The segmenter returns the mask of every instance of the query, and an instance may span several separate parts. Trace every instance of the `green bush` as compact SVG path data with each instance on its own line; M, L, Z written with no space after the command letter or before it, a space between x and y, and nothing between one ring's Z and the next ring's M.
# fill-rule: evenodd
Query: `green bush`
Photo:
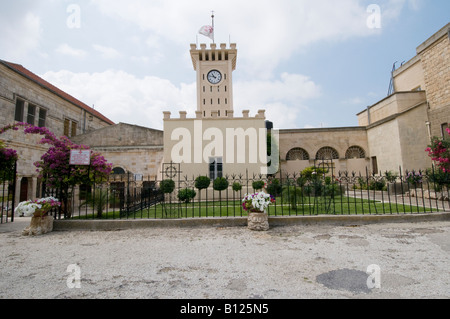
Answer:
M324 174L328 173L328 170L323 168L313 166L305 169L301 172L301 176L305 178L307 180L312 180L322 178Z
M450 174L442 171L443 170L437 169L427 169L425 173L427 178L429 182L432 186L435 191L442 191L443 186L449 187L450 185Z
M372 190L380 190L380 191L385 189L386 184L385 180L381 179L382 180L370 180L369 183L369 189Z
M264 187L264 183L265 185L264 181L255 181L252 184L252 188L253 186L254 190L262 190Z
M173 180L169 179L168 180L164 180L160 182L160 187L161 191L165 194L171 193L174 191L175 187L175 183Z
M208 188L210 186L211 180L209 177L205 176L200 176L195 179L195 188L199 189L200 190Z
M236 182L232 184L232 187L233 191L238 192L242 190L242 185L240 183Z
M226 178L222 177L221 177L214 179L213 186L214 190L218 191L222 191L228 188L229 184L229 183Z
M181 202L188 203L193 199L195 198L196 194L195 190L187 188L183 189L181 189L178 194L178 198Z

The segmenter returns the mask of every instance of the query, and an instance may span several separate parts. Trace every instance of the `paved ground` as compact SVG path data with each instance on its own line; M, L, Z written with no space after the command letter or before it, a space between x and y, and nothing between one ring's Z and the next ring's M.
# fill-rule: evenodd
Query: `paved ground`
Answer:
M251 232L244 227L216 228L155 228L113 231L56 231L45 236L32 238L21 236L21 232L29 223L29 219L17 218L13 224L0 224L0 298L88 298L203 299L256 299L395 298L450 298L450 221L440 221L413 223L378 224L353 227L322 225L276 227L265 233ZM75 288L77 275L80 279L81 288ZM380 288L369 288L368 284L380 284Z

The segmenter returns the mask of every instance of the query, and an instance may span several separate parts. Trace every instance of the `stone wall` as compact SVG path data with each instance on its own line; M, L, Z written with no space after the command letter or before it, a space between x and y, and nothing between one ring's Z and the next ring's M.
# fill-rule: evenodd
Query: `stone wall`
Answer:
M421 57L424 74L429 105L431 110L435 110L442 107L450 107L450 40L447 33L450 27L450 23L421 46L418 49L418 53Z
M364 172L369 163L367 159L369 152L366 127L346 127L342 128L304 129L280 130L280 147L281 167L283 172L291 174L298 173L307 167L314 165L314 160L318 151L322 148L327 147L334 148L338 153L339 159L333 161L336 172L341 171L359 171ZM310 160L287 160L287 156L288 152L296 148L302 148L308 153ZM365 157L357 159L346 159L346 153L349 148L357 145L365 151Z
M86 112L84 108L69 101L67 94L61 91L65 96L58 95L42 84L30 79L30 77L39 78L25 69L21 69L26 75L19 73L6 66L3 61L0 65L0 128L8 125L17 123L15 117L16 103L17 99L24 101L24 110L21 122L27 122L28 105L34 105L36 109L34 123L30 123L38 126L39 110L46 110L45 126L57 136L64 136L64 121L67 119L76 126L76 135L86 131L93 131L111 125L110 122ZM22 130L6 132L0 136L1 140L5 142L6 146L16 150L19 156L17 178L17 186L23 180L27 180L28 187L26 191L22 190L22 195L20 186L16 188L16 203L26 195L28 200L36 198L36 192L40 187L38 179L38 174L34 165L48 149L48 145L42 145L38 143L43 136L25 135ZM53 86L52 90L57 89Z
M429 120L431 124L431 136L443 137L442 125L450 122L450 40L448 34L450 27L450 23L416 49L421 57L426 85L427 97L429 104ZM443 135L446 135L445 130Z
M163 159L164 137L164 133L161 131L134 125L119 123L119 124L100 129L90 133L78 136L72 139L75 143L86 145L99 152L106 158L108 162L113 164L114 168L121 168L126 172L142 175L147 179L151 179L160 178L160 167Z

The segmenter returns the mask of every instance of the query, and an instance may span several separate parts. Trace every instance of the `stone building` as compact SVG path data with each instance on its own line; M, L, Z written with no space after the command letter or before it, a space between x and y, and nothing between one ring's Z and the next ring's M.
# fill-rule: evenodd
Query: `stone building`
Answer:
M358 172L365 173L366 167L370 166L367 137L367 131L365 127L344 127L340 128L300 129L285 129L279 131L279 139L281 164L281 168L284 173L289 174L299 173L307 167L318 165L324 165L336 175L341 171Z
M133 180L144 178L148 180L160 179L159 171L162 160L164 143L162 131L124 123L120 123L115 125L110 126L71 138L77 144L89 145L94 150L99 152L111 163L113 163L113 173L117 175L123 175L131 173Z
M114 124L111 120L87 105L54 86L20 65L0 60L0 127L20 122L24 122L41 127L46 127L58 136L65 136L72 138L79 134L91 132ZM48 146L38 144L41 136L26 135L22 132L8 131L0 136L2 140L6 142L7 147L15 149L19 154L16 196L16 203L38 196L41 184L39 180L33 163L40 160L41 156L46 152Z
M261 110L253 117L249 116L249 111L244 111L241 117L235 117L233 105L233 87L232 74L237 64L237 53L236 44L231 44L228 49L226 44L221 44L219 49L213 42L208 49L206 44L201 44L199 49L195 44L191 44L190 53L197 80L197 109L195 118L187 118L187 113L181 109L179 118L172 118L170 112L164 112L164 161L172 172L174 168L182 174L195 177L201 175L213 178L235 175L250 175L266 173L267 167L267 138L265 122L265 111ZM163 178L172 177L166 173Z
M163 112L164 131L160 131L123 123L117 125L90 107L58 89L19 65L0 60L0 126L22 121L50 128L57 136L66 135L77 143L88 145L102 153L114 166L114 172L120 175L125 173L132 174L136 178L142 176L148 180L172 177L173 167L189 177L204 175L212 178L228 175L262 174L267 169L266 146L266 112L262 110L251 116L247 110L240 116L234 115L233 94L233 73L237 65L237 53L236 44L209 45L201 44L199 48L193 43L190 51L197 82L197 110L194 118L187 118L187 113L181 109L177 118L168 112ZM450 23L417 47L417 55L392 73L393 92L386 97L357 114L358 126L314 129L284 129L277 131L279 156L281 161L279 169L285 174L297 173L323 159L334 172L343 171L369 173L429 168L432 163L425 150L432 136L447 137L445 129L449 127L450 113ZM20 156L17 198L33 197L40 189L33 163L45 152L44 147L36 144L38 137L10 132L0 137L11 147L18 150Z
M280 130L280 151L282 170L288 173L297 173L309 165L314 164L314 160L325 159L333 162L332 167L337 171L355 171L364 174L367 168L370 173L381 174L387 171L399 172L400 171L425 169L431 167L432 162L425 151L432 136L450 138L446 132L450 121L450 23L417 47L417 55L393 72L392 77L393 91L385 98L357 114L358 127Z
M371 159L371 166L373 171L388 170L398 171L400 166L404 169L423 169L431 166L431 162L425 150L432 136L448 138L445 129L449 127L450 117L450 23L449 23L419 46L417 50L417 55L393 72L393 93L384 99L357 114L359 125L367 128L368 148Z

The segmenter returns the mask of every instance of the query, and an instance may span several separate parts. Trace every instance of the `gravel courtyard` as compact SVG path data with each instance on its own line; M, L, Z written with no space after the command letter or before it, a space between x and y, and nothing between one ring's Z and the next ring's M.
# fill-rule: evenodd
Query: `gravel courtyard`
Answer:
M276 227L265 233L251 232L244 227L222 228L155 228L113 231L58 231L39 237L23 237L20 232L29 224L29 219L18 217L14 223L0 224L0 298L23 298L136 299L258 299L397 298L450 298L450 221L438 221L419 223L388 223L351 227L325 225ZM379 267L378 277L368 270L372 264ZM378 283L380 288L369 288L368 279L373 283Z

